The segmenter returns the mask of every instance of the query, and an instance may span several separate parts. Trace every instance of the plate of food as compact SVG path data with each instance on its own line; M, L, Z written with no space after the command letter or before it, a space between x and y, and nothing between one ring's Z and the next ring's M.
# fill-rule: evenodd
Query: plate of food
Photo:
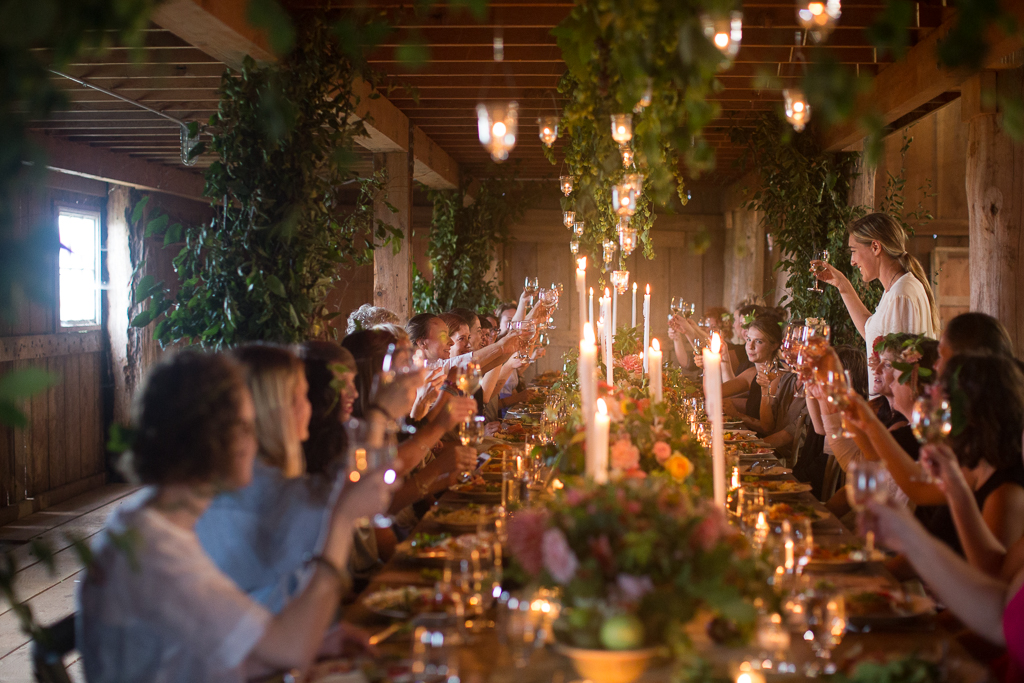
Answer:
M755 432L748 430L724 430L723 435L725 442L741 442L758 441L759 438Z
M762 488L767 494L774 495L785 495L803 493L813 490L811 484L807 483L791 481L767 480L754 476L747 475L741 477L741 483L744 488L749 489L753 489Z
M871 559L860 544L847 544L823 546L815 544L808 565L808 569L814 569L830 571L848 571L860 568L867 564Z
M561 376L561 372L557 371L547 371L535 377L533 381L533 384L540 387L549 387L559 380Z
M755 442L738 442L734 443L729 443L725 445L725 455L753 456L762 455L770 455L774 454L774 449L763 446Z
M756 461L748 465L741 466L739 471L741 475L768 478L774 478L792 474L792 469L785 467L777 461L772 460Z
M862 629L867 626L873 628L882 627L933 615L936 610L935 604L928 596L911 594L900 590L871 590L861 592L847 593L844 598L847 621L855 629Z
M396 556L407 560L429 564L441 564L453 556L467 555L474 549L491 546L495 536L489 533L479 534L474 533L455 535L445 532L433 534L420 532L412 535L396 546Z
M829 518L830 514L826 511L810 504L791 503L775 503L768 506L768 520L774 522L781 522L785 520L798 521L809 519L813 522Z
M475 531L479 525L490 526L498 516L493 506L471 504L464 507L452 508L437 507L428 512L424 519L437 524L442 527L458 531Z
M362 598L363 605L371 611L382 616L398 619L407 619L421 613L431 611L434 606L434 588L411 586L381 587Z
M495 481L478 474L473 477L469 482L463 483L450 487L449 491L458 496L484 502L499 502L501 494L501 482L500 478Z

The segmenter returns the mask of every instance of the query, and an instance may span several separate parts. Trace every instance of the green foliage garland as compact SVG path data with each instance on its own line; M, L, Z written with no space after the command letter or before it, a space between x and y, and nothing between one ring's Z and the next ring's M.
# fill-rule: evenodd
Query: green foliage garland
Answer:
M807 291L815 281L808 267L816 250L829 249L831 263L848 277L869 310L873 310L881 294L881 287L863 284L858 270L849 263L846 229L850 222L864 212L862 208L848 206L848 196L856 155L824 153L810 134L797 134L774 113L763 116L754 129L734 130L734 140L748 145L747 160L760 174L760 187L754 194L748 208L761 211L766 232L772 235L781 255L776 269L788 271L789 297L783 303L794 321L809 317L825 318L832 327L835 344L846 343L859 346L863 343L835 287L822 284L823 293Z
M387 179L379 175L363 180L355 212L344 206L339 190L357 180L350 170L354 137L365 133L363 122L352 123L357 100L351 86L360 69L323 21L313 20L300 27L294 50L277 65L260 68L247 58L239 78L229 73L222 78L220 106L209 123L213 133L212 149L220 157L206 172L206 194L213 199L217 214L211 224L184 228L160 216L147 223L146 235L163 235L165 245L185 243L173 262L181 285L173 296L160 284L144 277L136 291L137 301L151 297L150 307L132 321L142 327L166 313L155 329L155 337L164 344L183 340L215 347L253 340L293 342L324 335L331 316L322 303L337 279L338 268L370 262L373 249L392 243L401 234L373 215L372 204Z
M464 307L475 311L492 310L501 300L499 289L500 283L491 278L492 265L497 248L508 243L510 226L522 218L525 208L523 183L517 179L516 167L511 166L498 168L495 175L479 182L471 202L467 206L466 194L470 184L466 178L458 191L431 191L430 196L434 206L428 248L433 277L431 282L417 272L414 281L414 307L417 312L443 312L456 307Z

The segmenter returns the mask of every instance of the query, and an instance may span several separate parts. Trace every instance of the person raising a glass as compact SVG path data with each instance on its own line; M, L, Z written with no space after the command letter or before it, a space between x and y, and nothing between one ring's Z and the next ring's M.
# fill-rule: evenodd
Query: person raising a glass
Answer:
M893 333L923 334L934 339L939 328L939 319L933 292L920 262L907 251L907 233L894 218L884 213L871 213L850 224L848 242L851 252L851 264L859 269L862 279L866 284L879 279L885 291L873 313L864 305L850 280L837 268L820 260L812 261L812 268L818 280L836 286L858 331L865 340L866 353L870 357L875 339ZM869 367L869 386L872 386L873 369Z

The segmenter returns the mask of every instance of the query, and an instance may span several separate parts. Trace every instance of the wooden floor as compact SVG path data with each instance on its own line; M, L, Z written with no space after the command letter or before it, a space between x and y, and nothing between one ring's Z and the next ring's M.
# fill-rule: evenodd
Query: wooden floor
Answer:
M82 566L70 538L89 539L100 531L107 517L135 488L125 484L110 484L0 528L0 550L12 552L20 568L15 586L22 600L26 600L41 624L53 623L74 611L75 593ZM17 619L7 603L0 605L0 683L29 683L33 681L28 639L20 630ZM46 541L55 552L55 568L53 572L31 554L29 541L36 538ZM84 681L77 654L72 654L66 660L74 681Z

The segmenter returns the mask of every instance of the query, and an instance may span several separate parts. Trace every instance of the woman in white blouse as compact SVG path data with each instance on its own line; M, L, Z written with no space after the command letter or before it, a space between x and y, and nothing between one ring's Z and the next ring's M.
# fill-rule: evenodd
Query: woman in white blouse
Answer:
M893 333L923 334L936 339L939 327L938 313L931 287L920 262L907 252L907 235L901 225L889 215L882 213L871 213L857 220L849 228L849 245L851 252L851 264L859 269L864 282L880 281L885 291L873 313L864 305L848 278L834 266L818 261L813 263L824 265L824 269L817 273L818 279L837 287L858 331L865 340L866 354L871 356L873 343L877 338ZM873 371L869 366L869 386L872 386Z

